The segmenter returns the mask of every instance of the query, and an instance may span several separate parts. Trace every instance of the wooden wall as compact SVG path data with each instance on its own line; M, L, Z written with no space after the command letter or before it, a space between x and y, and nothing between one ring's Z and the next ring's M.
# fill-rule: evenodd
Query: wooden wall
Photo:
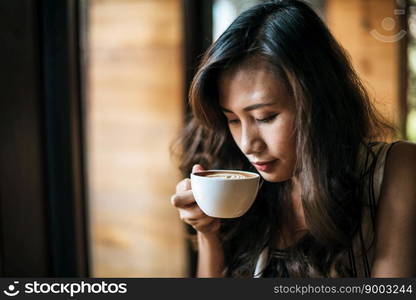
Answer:
M177 211L170 205L170 198L179 179L179 175L169 156L169 144L175 136L182 120L182 47L181 0L92 0L90 4L89 52L90 66L88 72L88 142L89 173L93 276L104 277L178 277L186 275L186 256L183 226L178 217Z
M181 0L90 0L88 94L88 156L93 276L102 277L173 277L186 275L186 257L183 226L175 210L170 206L169 198L177 181L180 177L169 156L168 147L181 124L182 114L182 51ZM386 42L374 36L374 30L389 38L398 33L400 28L387 29L385 19L390 16L398 25L398 17L393 10L398 8L396 0L327 0L326 21L332 32L351 55L353 64L360 76L364 81L379 110L392 122L399 124L401 94L400 69L400 42Z
M386 117L396 125L400 125L400 105L402 94L401 62L401 45L399 19L401 14L395 14L395 9L400 9L396 0L327 0L326 19L328 26L337 39L351 55L353 64L359 75L365 83L371 95L375 100L376 106Z

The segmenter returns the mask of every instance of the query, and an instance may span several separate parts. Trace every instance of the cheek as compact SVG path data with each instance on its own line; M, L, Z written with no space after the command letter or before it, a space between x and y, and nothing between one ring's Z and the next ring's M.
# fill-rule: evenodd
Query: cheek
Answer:
M293 133L293 127L291 123L286 123L282 122L277 124L268 129L265 133L266 141L269 149L276 154L282 155L288 158L292 156L296 150L295 137Z
M234 141L238 146L240 149L240 142L241 132L237 126L229 126L229 131Z

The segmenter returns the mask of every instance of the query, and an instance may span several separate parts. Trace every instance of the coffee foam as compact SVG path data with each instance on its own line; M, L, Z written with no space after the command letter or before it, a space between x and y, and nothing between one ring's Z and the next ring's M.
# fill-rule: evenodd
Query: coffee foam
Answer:
M215 178L230 179L243 179L248 177L241 174L223 173L215 173L213 174L209 174L204 177L208 177Z

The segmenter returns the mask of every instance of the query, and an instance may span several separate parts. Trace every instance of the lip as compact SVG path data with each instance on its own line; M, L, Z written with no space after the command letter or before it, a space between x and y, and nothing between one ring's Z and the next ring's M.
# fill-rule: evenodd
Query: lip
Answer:
M273 165L277 160L276 158L275 160L267 161L252 162L253 165L260 171L267 171L271 169Z

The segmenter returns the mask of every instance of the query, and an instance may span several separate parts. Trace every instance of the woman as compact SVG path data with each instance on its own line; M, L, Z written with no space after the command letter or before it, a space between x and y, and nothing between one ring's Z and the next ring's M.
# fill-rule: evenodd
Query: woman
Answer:
M404 277L415 275L416 232L416 145L408 142L385 143L376 141L388 136L391 129L376 113L361 82L352 68L346 54L316 14L303 2L281 0L258 5L241 14L207 51L191 86L190 99L193 115L181 140L186 150L182 152L182 170L186 172L212 168L257 171L265 181L252 207L244 216L234 219L215 219L204 214L197 205L192 195L190 179L184 179L179 183L171 201L178 210L182 220L191 225L197 232L199 254L197 276L202 277Z

